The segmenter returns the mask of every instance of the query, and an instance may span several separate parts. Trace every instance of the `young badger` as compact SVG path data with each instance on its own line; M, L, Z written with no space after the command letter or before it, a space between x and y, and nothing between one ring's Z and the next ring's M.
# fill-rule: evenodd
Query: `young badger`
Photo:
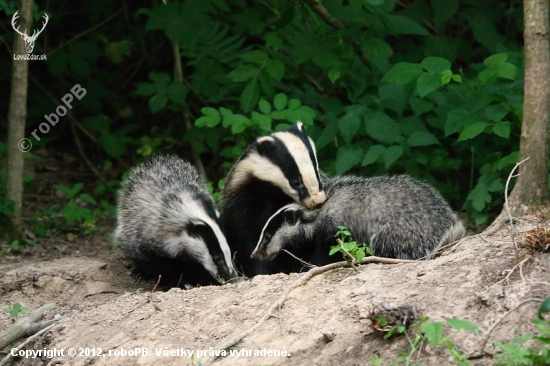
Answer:
M418 259L429 255L438 247L456 240L464 236L465 228L446 202L434 188L425 183L406 176L387 176L371 178L345 176L333 178L326 185L327 200L320 208L308 209L296 204L290 204L282 208L269 218L263 229L258 243L250 258L260 261L273 261L281 250L285 248L302 259L316 265L323 265L342 259L337 256L328 256L330 246L337 245L334 236L339 225L347 226L355 241L367 244L377 256L405 259ZM299 271L302 266L297 261L292 271Z
M123 183L119 192L116 237L123 242L126 256L134 262L136 269L146 275L156 278L160 273L163 284L176 282L205 285L220 282L219 278L226 280L230 278L233 269L229 247L222 231L218 212L212 199L204 187L204 183L197 170L186 161L172 155L157 155L142 162L131 170L128 178Z
M288 263L292 263L293 259L285 254L276 260L269 263L262 263L250 260L250 256L255 247L266 220L281 207L294 201L312 209L323 203L326 199L319 170L314 143L307 135L302 123L297 123L288 130L261 137L249 146L229 172L222 192L221 207L221 215L227 238L238 268L242 268L245 274L250 277L260 274L268 274L284 271Z

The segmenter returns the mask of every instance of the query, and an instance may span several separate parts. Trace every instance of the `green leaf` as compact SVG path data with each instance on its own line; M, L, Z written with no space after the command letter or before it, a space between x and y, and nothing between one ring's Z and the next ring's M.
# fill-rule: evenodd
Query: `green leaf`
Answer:
M443 58L437 57L426 57L421 63L424 69L431 73L441 73L445 71L450 70L451 66L451 62Z
M148 96L154 94L156 90L155 86L151 83L147 82L143 82L145 83L140 84L136 90L135 93L138 95L144 96Z
M382 142L391 144L397 140L401 133L399 128L393 119L389 117L386 113L382 111L378 111L372 115L370 119L367 117L366 126L366 131L369 136L377 140Z
M468 321L460 319L452 318L448 319L447 320L448 324L453 328L457 330L465 330L478 334L479 332L479 327L476 325Z
M218 125L220 123L221 119L219 112L215 109L211 107L205 107L201 109L201 112L209 118L206 121L206 125L209 127L214 127Z
M83 183L78 183L74 185L70 192L67 196L66 198L69 199L73 198L79 192L80 192L83 187Z
M271 60L267 65L266 70L270 77L277 81L281 81L282 77L283 77L285 72L285 68L284 63L278 60Z
M274 105L276 110L278 111L282 111L287 106L288 98L285 93L280 93L274 96Z
M493 68L489 68L479 73L478 78L478 79L484 83L487 83L491 78L497 74L497 70Z
M509 165L514 165L518 162L519 158L519 151L516 151L500 159L498 163L497 169L500 170L508 166Z
M125 145L120 143L119 138L113 134L109 133L104 133L98 137L98 139L105 150L110 156L115 158L121 156L125 153L126 149Z
M500 65L499 65L497 69L497 71L498 75L504 78L511 80L515 80L517 75L517 67L514 65L510 63L504 63Z
M499 53L501 54L492 55L485 59L484 64L488 67L493 68L497 68L506 62L507 58L507 53Z
M79 195L80 199L81 199L86 202L95 205L97 205L97 203L95 199L91 196L88 194L84 193Z
M378 38L371 38L369 37L362 42L361 45L362 50L369 61L373 64L379 69L383 71L387 69L388 65L388 61L393 52L390 45L382 39Z
M295 98L288 100L288 109L292 110L296 110L301 107L301 102L297 99L293 99Z
M182 83L178 81L173 81L168 88L168 95L171 100L176 103L180 104L184 104L188 92L188 88Z
M240 127L235 127L238 129L242 127L241 126L245 125L244 126L248 125L249 119L246 117L242 115L238 114L234 114L230 116L223 119L223 126L226 127L231 127L236 124Z
M420 330L425 336L429 343L434 346L438 346L441 342L443 338L443 328L441 322L427 322L429 323L424 323L420 326Z
M437 138L431 133L426 131L417 131L413 133L412 133L408 140L409 145L412 146L426 146L435 144L439 144L439 142Z
M366 107L361 105L355 105L344 108L347 112L339 121L339 125L342 136L347 144L350 144L352 139L358 132L361 125L361 115L366 109Z
M440 75L435 75L429 74L424 72L418 79L416 89L418 93L422 98L434 91L443 85L441 79Z
M325 147L333 141L339 129L338 120L333 118L329 123L323 130L321 134L315 142L316 147L318 150Z
M387 148L384 152L384 156L385 168L386 170L398 160L403 154L403 147L398 145L397 145Z
M384 153L386 149L384 146L380 145L374 145L369 148L369 149L365 155L363 160L361 164L361 166L367 166L374 163L378 161L379 159Z
M240 101L241 109L245 112L250 112L257 103L259 96L259 86L258 79L254 77L250 82L245 88L242 93L240 97Z
M495 178L497 179L493 180L487 188L488 191L491 192L503 192L504 190L504 186L503 182L501 178Z
M338 246L332 246L329 252L330 257L331 256L335 254L336 253L341 251L341 248Z
M168 96L165 94L155 94L149 101L148 105L152 112L155 113L163 109L167 104L168 100Z
M252 112L253 113L253 117L251 118L251 122L254 124L258 125L262 130L266 131L271 132L271 126L272 118L268 116Z
M497 136L502 137L508 139L510 135L510 131L511 127L510 126L510 122L504 121L503 121L496 123L493 127L493 131Z
M457 141L459 142L462 141L474 138L475 137L482 133L488 125L486 122L474 122L466 127L461 133Z
M498 48L499 44L501 44L499 34L493 22L487 20L487 18L483 12L479 11L480 12L470 12L467 16L470 22L470 25L475 39L491 52L495 52Z
M226 76L230 79L235 82L242 82L250 79L256 76L257 76L260 71L260 67L256 65L247 65L236 68Z
M467 198L471 200L473 208L478 211L482 211L485 207L486 203L490 203L492 201L492 197L488 192L488 188L486 184L480 181L473 190L469 194Z
M543 314L545 313L549 313L550 311L550 297L549 297L541 304L538 310L538 315L539 319L543 319Z
M226 108L220 107L219 110L220 114L225 118L233 115L233 112L230 110Z
M336 161L335 166L337 175L340 175L346 172L356 165L359 164L363 156L363 151L360 146L354 145L345 145L347 146L342 146L338 149L336 157Z
M414 63L400 62L392 67L384 76L381 81L386 82L392 82L403 85L422 75L422 69L423 69L421 64Z
M131 56L131 45L130 41L126 40L121 41L108 43L105 49L105 56L115 64L120 64L125 56Z
M471 115L465 108L459 107L449 112L447 118L445 126L445 138L452 134L461 131L465 123L470 122L473 117Z
M260 99L260 100L258 104L260 111L265 114L269 114L271 111L271 107L270 103L263 99Z
M431 0L432 8L434 15L434 21L436 28L440 28L446 20L456 12L459 4L459 0Z
M269 58L266 52L261 50L255 50L242 55L240 57L245 61L258 64L263 64L268 61L269 61Z
M329 80L334 84L340 77L340 70L338 67L334 67L334 66L329 69L327 75L328 73Z
M410 34L426 36L430 35L428 31L419 24L412 20L403 16L393 15L392 14L391 18L394 23L396 30L397 34Z

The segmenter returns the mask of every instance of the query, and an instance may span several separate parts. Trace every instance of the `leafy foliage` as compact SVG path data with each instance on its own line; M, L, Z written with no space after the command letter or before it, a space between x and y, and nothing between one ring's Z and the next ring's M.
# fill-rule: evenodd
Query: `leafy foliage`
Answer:
M17 318L19 314L24 314L28 312L29 311L25 308L19 303L16 303L11 306L13 307L7 307L3 309L3 311L9 314L13 321Z
M52 148L55 140L70 141L61 148L78 156L66 116L37 142L31 134L60 103L59 99L78 82L88 92L71 111L90 138L81 139L86 154L95 166L103 167L103 173L117 176L127 168L123 163L161 151L176 152L192 161L191 144L195 146L215 191L237 156L257 136L282 129L298 119L304 122L317 147L321 168L329 174L375 175L405 173L427 180L438 188L454 207L464 209L477 224L483 224L502 207L505 178L517 159L522 107L523 72L522 49L522 2L438 0L303 1L175 0L153 4L131 2L120 8L120 2L110 1L86 3L88 11L81 12L81 3L48 3L45 9L36 4L32 15L39 20L46 11L52 20L36 42L35 53L45 53L49 60L38 64L29 93L27 135L35 147ZM85 221L94 204L74 198L64 217ZM0 1L0 12L9 18L16 10L15 1ZM0 68L0 80L9 82L10 67ZM0 108L7 117L8 95L4 92ZM327 21L312 3L323 7L334 22ZM13 44L14 31L5 35L5 44ZM174 72L176 50L182 73ZM1 210L9 210L9 202L0 201ZM4 136L6 123L0 123L0 136Z
M550 350L548 346L550 343L550 319L545 319L543 314L550 313L550 298L547 298L540 306L538 312L538 318L532 319L532 323L537 327L538 334L525 334L508 343L503 343L495 340L491 342L503 352L497 355L496 365L530 365L537 366L548 365L550 362ZM528 346L524 344L529 340L531 344Z
M368 247L364 244L360 244L353 240L352 235L345 226L338 226L338 230L335 235L337 238L337 245L331 247L330 250L329 255L333 255L340 252L346 261L351 265L355 265L360 262L367 255L373 255L372 249Z

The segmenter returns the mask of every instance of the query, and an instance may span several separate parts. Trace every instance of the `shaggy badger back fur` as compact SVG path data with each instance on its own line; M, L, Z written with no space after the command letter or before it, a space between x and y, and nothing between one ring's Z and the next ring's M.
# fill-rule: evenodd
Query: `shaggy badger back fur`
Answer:
M250 255L254 249L266 220L281 207L294 201L310 208L318 206L326 200L313 141L307 136L302 123L297 123L287 130L260 137L250 145L229 172L222 192L221 209L222 220L230 247L235 256L237 268L242 268L245 274L250 277L259 274L268 274L283 271L287 262L293 261L290 257L282 257L270 263L263 263L252 261Z
M296 204L290 204L282 208L269 218L263 229L258 243L251 257L260 261L273 261L284 247L302 259L313 264L322 265L341 260L338 256L328 256L330 246L337 244L334 237L338 226L346 226L356 241L367 244L377 256L405 259L418 259L429 255L438 247L456 240L464 236L465 230L461 222L438 192L430 185L406 176L389 176L370 178L346 176L332 179L326 186L327 201L319 208L309 209ZM293 271L298 271L302 267L297 261Z
M220 217L213 200L204 187L204 183L198 172L192 165L176 156L158 155L144 161L131 170L128 179L124 180L119 192L116 237L123 242L126 256L134 262L136 269L146 275L157 277L160 273L164 284L176 282L205 285L220 282L219 278L226 280L230 278L233 269L229 247L221 228Z

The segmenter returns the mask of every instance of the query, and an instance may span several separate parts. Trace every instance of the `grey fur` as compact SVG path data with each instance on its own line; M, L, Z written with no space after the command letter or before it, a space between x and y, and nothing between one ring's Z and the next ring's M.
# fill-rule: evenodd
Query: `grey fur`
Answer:
M119 192L116 237L124 243L124 252L129 259L133 260L138 270L150 276L176 277L167 280L177 280L181 275L183 283L204 284L216 282L218 276L227 280L233 271L229 246L222 231L218 213L213 200L206 190L204 183L197 170L188 162L173 155L158 155L145 160L131 170L128 179L124 180Z
M347 176L332 178L325 187L328 200L318 209L309 209L297 204L290 204L281 209L270 218L264 227L258 244L251 257L256 260L267 261L273 260L284 247L305 260L318 265L325 264L342 259L336 256L328 257L329 247L336 244L334 236L338 226L342 225L347 227L357 242L366 244L374 251L374 255L404 259L416 259L428 256L439 247L463 237L466 229L448 204L433 187L425 183L403 175L368 178Z

